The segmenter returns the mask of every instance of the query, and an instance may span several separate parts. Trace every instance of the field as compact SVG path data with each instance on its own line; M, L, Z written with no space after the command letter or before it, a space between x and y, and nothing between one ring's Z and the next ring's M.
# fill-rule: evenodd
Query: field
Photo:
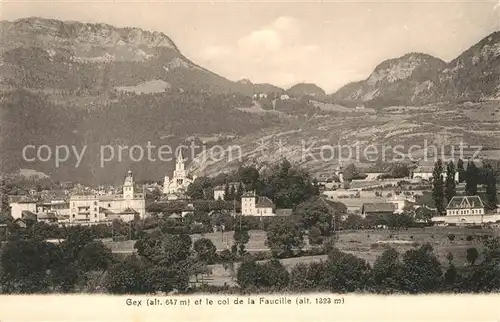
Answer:
M340 250L364 259L372 265L388 244L395 248L401 253L428 242L433 246L435 252L443 266L447 265L446 257L449 252L453 254L455 266L463 266L466 262L466 249L472 247L481 248L482 243L475 239L471 241L466 240L467 236L486 234L496 236L500 235L499 229L479 229L433 227L422 229L412 229L399 231L381 230L369 230L347 231L338 232L337 246ZM229 270L225 270L221 264L209 265L212 271L211 275L202 277L204 282L214 285L234 284ZM211 239L219 252L231 246L233 232L223 233L213 233L201 235L191 235L193 242L202 237ZM264 231L250 231L250 240L246 247L249 252L258 252L269 251L265 244L266 235ZM318 255L284 259L280 261L290 270L295 264L302 262L306 263L325 259L326 255ZM104 241L115 253L132 253L134 241L116 242ZM452 242L447 236L452 234L456 237ZM306 238L305 250L309 248Z

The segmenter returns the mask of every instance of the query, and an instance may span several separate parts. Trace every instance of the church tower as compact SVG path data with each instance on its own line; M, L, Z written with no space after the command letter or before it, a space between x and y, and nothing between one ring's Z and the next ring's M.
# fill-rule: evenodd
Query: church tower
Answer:
M134 197L134 186L133 175L131 170L129 170L125 178L124 184L123 187L123 198L127 200L133 199Z
M184 180L186 179L186 174L185 167L184 163L185 161L182 154L182 150L180 150L178 155L177 156L176 165L174 173L174 178L172 178L176 181L176 185L181 186L184 184Z

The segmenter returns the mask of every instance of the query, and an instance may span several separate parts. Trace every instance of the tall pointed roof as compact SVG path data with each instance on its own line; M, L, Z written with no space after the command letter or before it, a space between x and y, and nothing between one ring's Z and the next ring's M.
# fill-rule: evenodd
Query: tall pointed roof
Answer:
M184 158L182 153L182 149L180 149L178 154L177 155L177 161L178 163L183 162L184 162Z

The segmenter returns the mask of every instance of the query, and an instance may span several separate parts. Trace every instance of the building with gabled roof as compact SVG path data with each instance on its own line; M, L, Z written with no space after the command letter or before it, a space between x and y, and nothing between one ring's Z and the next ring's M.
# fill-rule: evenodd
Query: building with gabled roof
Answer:
M446 210L446 216L437 216L432 218L432 221L437 224L452 225L478 225L500 223L500 214L496 213L486 213L484 204L479 196L454 196L447 205Z
M485 211L484 204L479 196L454 196L448 204L446 208L446 212L447 216L460 215L470 215L468 214L477 215L484 215Z
M394 214L395 210L395 205L392 203L364 203L361 208L361 213L364 218L368 215L390 215Z
M275 216L274 211L275 207L273 202L267 197L263 196L259 197L253 192L247 192L242 195L241 207L241 211L242 215L247 216Z

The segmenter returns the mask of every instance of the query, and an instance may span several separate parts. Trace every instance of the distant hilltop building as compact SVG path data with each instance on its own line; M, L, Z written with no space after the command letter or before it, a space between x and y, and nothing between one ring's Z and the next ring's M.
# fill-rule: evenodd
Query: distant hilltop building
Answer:
M167 195L167 199L179 199L186 191L188 186L193 183L196 178L195 176L189 177L185 168L185 159L183 158L182 151L180 151L177 157L175 169L173 173L173 177L165 176L164 181L163 190L163 194Z
M255 99L264 99L268 97L267 94L263 93L257 93L253 95L252 98Z
M74 224L97 223L95 222L111 221L115 219L121 219L124 221L130 221L137 217L144 218L145 214L145 193L136 193L134 183L132 171L128 171L124 181L121 194L111 195L105 195L93 194L83 195L75 194L70 197L70 215L69 222Z

